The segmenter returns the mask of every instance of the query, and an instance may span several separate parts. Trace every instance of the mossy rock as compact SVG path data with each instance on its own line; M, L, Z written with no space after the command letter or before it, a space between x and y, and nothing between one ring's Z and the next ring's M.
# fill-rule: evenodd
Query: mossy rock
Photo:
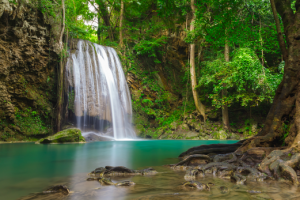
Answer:
M176 122L172 122L170 125L170 129L172 130L176 130L178 125L177 124Z
M43 143L45 144L50 143L58 143L75 142L85 142L85 138L81 135L81 131L79 129L75 128L71 128L59 132L52 136L49 136L45 138L39 140L36 144Z

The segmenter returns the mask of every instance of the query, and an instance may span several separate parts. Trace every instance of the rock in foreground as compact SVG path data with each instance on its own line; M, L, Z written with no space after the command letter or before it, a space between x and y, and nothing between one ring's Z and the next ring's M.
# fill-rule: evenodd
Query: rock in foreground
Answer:
M42 144L53 143L58 143L75 142L85 142L85 138L81 135L81 131L79 129L75 128L71 128L59 132L54 135L46 137L46 138L41 139L37 142L35 143L37 144L44 143Z

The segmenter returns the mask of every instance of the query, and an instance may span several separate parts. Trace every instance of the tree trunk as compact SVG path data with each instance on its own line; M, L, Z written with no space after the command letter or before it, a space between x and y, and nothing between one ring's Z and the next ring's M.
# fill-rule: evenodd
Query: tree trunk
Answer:
M123 22L124 8L124 4L123 0L121 0L121 6L120 21L119 31L120 33L120 39L119 37L120 42L119 44L122 49L123 45Z
M286 38L288 49L286 49L286 45L282 45L282 35L280 31L278 34L278 39L282 53L286 52L285 59L285 67L283 79L276 91L273 104L268 114L263 130L256 136L245 141L242 147L238 148L238 152L244 152L253 147L265 147L280 146L284 143L298 152L300 151L300 76L300 24L298 23L300 18L300 0L296 0L296 13L293 12L290 1L274 0L276 1L271 0L275 21L279 22L276 18L277 14L274 9L275 7L282 18L284 26L284 31ZM287 136L283 135L287 134Z
M262 61L262 69L265 77L264 64L264 54L263 47L263 43L262 32L261 34L262 30L262 26L261 19L260 17L260 27L259 32L261 43L261 49L262 47L261 53L262 59L261 57Z
M110 21L110 17L109 13L107 9L107 2L103 3L103 2L104 1L100 0L98 1L97 1L99 12L102 18L105 25L106 26L108 27L109 35L110 40L112 41L114 40L114 36L111 25Z
M101 32L100 28L101 22L100 16L100 12L98 10L98 25L97 32L98 44L100 44L101 39L100 30Z
M57 111L57 124L56 122L57 131L58 133L61 129L62 113L63 95L63 74L64 68L62 59L61 57L60 63L60 68L58 76L59 77L58 88L58 94ZM63 48L63 44L62 40L65 27L65 7L64 0L62 0L62 28L60 36L59 43L61 49ZM61 55L64 53L62 52L61 52Z
M197 90L196 92L195 88L197 84L195 70L195 45L194 43L190 45L190 69L191 79L192 91L195 104L197 110L203 117L205 122L206 118L205 111L205 107L200 101L198 97ZM194 31L195 12L195 9L194 0L191 0L191 7L193 16L191 22L190 27L190 31Z
M224 103L222 107L222 114L223 128L226 130L230 131L230 126L229 122L228 109L227 103ZM228 62L229 62L229 48L228 41L226 38L225 42L225 46L224 53L225 61ZM222 99L227 97L227 89L223 89L222 92ZM222 86L226 86L225 84Z
M277 12L274 0L270 0L271 5L274 18L276 26L276 28L278 36L279 45L283 56L283 58L286 62L287 58L287 51L286 47L281 30L279 19L277 15Z

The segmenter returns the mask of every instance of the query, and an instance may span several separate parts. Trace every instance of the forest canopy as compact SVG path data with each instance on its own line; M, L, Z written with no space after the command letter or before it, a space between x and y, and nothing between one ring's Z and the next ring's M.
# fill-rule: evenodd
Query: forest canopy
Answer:
M232 105L249 109L267 105L268 110L273 102L275 92L283 77L284 67L284 55L280 49L278 39L278 28L284 33L283 21L277 13L279 23L277 27L269 0L177 0L173 1L155 0L91 0L87 1L75 0L38 0L38 7L46 16L60 17L64 26L64 43L68 37L89 40L98 44L114 47L120 56L126 76L130 73L135 75L142 80L142 84L152 92L157 94L158 99L153 99L143 92L138 98L133 100L133 108L143 112L147 117L155 119L157 124L164 125L182 117L177 113L195 110L206 120L206 109L222 110L222 119L224 128L229 130L229 112ZM180 111L169 111L172 106L168 104L172 95L177 95L183 99L178 107ZM167 88L158 82L159 73L164 73L169 83ZM291 1L291 8L296 12L295 1ZM173 63L174 58L179 63L180 67ZM68 52L67 45L64 45L64 52Z

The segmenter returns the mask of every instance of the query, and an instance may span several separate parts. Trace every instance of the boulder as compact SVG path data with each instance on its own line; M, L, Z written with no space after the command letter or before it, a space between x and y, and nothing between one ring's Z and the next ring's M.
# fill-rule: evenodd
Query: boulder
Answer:
M202 127L200 123L195 123L195 127L194 125L195 129L195 131L200 132L202 129Z
M74 142L85 142L85 138L81 135L81 131L79 129L75 128L70 128L72 129L67 129L59 132L51 136L49 136L45 138L39 140L36 144L45 143L57 143Z
M179 127L181 127L181 129L185 130L189 130L189 126L187 124L183 124Z
M218 132L218 136L220 140L223 140L227 139L227 135L225 131L223 130L221 130Z
M189 131L186 135L187 138L195 137L199 135L199 133L191 131Z
M253 133L257 132L258 125L257 122L253 122L251 125L251 130Z
M172 122L170 125L171 130L176 130L177 128L177 123L176 122Z

